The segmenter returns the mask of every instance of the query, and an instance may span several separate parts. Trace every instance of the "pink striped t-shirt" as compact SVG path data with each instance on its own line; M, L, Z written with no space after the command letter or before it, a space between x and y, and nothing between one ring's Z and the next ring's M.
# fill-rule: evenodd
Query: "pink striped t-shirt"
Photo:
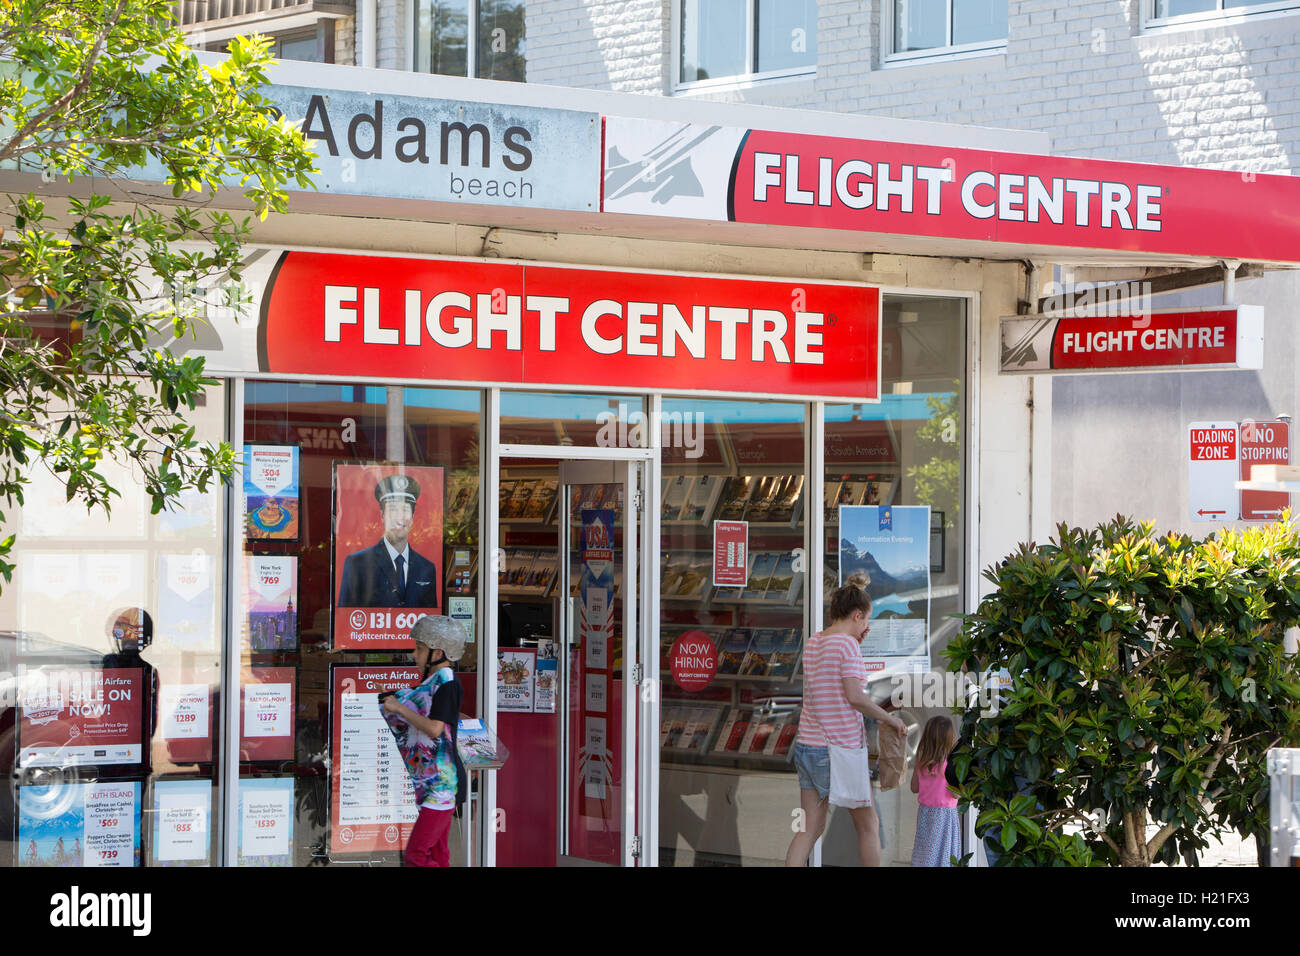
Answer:
M843 679L849 677L865 683L866 673L859 642L844 634L817 634L808 641L803 656L805 675L803 704L796 741L807 746L824 747L830 743L838 746L855 748L865 746L865 732L861 714L850 706L844 694Z

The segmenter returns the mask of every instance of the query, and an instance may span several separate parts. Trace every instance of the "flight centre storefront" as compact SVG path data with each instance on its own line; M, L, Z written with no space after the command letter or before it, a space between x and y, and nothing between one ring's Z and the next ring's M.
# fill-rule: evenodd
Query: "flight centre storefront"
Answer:
M1040 135L569 91L556 111L554 90L449 79L431 99L405 74L292 64L274 70L272 94L318 143L323 186L259 229L243 270L251 307L229 310L214 290L199 290L210 324L184 344L218 379L192 421L200 438L231 441L244 459L235 483L156 516L125 471L111 519L64 507L62 489L38 471L19 515L17 571L0 594L0 666L10 682L0 755L11 781L0 804L0 835L9 865L396 865L414 816L409 784L374 695L413 682L410 624L430 611L460 619L471 639L459 667L473 800L453 834L453 864L765 865L783 860L799 798L791 751L803 697L802 641L822 627L825 596L851 572L870 575L875 618L863 652L874 698L885 702L910 679L946 669L943 650L979 596L978 571L1049 525L1050 383L1041 355L1079 357L1077 343L1058 351L1036 324L1005 349L998 319L1024 313L1044 270L1057 262L1212 264L1224 258L1284 263L1300 257L1264 211L1294 200L1290 180L1253 179L1255 223L1227 220L1212 236L1190 225L1207 211L1243 206L1230 174L1051 158ZM877 793L887 863L910 859L915 802L899 789ZM851 822L834 814L820 860L852 864ZM1184 362L1249 363L1213 336ZM907 699L902 709L913 736L938 707ZM1002 374L1008 352L1024 357L1033 376Z

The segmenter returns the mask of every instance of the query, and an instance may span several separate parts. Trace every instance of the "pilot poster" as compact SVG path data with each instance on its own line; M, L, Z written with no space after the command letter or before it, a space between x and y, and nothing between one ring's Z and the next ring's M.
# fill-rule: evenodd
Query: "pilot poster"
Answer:
M292 445L250 445L245 449L244 494L246 535L250 540L267 539L296 541L299 535L299 448Z
M410 648L409 632L416 620L425 615L442 613L441 564L443 557L443 468L389 463L364 464L336 463L334 467L334 527L332 576L334 601L332 645L335 649L373 650Z
M922 673L930 671L928 616L930 601L930 506L841 506L839 510L840 558L840 581L842 585L853 573L865 573L869 579L868 591L872 601L871 627L861 646L867 673L873 677L886 673Z

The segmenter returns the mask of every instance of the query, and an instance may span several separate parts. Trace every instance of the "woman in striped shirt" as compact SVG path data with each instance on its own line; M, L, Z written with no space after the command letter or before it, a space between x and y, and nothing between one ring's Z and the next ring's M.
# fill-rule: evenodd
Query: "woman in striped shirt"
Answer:
M809 639L804 651L804 699L793 757L799 780L803 826L795 835L786 854L786 866L805 866L814 844L825 828L830 782L829 744L851 748L865 748L866 740L862 714L867 714L899 734L907 732L904 724L872 701L865 690L866 674L859 646L870 629L871 601L865 589L866 577L854 574L847 584L832 593L828 613L830 620L824 631ZM857 833L859 855L863 866L881 866L881 853L877 816L873 805L849 810Z

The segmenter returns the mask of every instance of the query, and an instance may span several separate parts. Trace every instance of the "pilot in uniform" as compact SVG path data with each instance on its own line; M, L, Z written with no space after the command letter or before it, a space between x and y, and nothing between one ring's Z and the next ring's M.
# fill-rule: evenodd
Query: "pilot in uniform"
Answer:
M345 559L336 607L410 608L439 609L437 570L435 564L412 549L408 541L420 488L415 479L406 475L398 474L384 477L375 485L374 494L380 508L384 527L384 537L372 547L350 554Z

